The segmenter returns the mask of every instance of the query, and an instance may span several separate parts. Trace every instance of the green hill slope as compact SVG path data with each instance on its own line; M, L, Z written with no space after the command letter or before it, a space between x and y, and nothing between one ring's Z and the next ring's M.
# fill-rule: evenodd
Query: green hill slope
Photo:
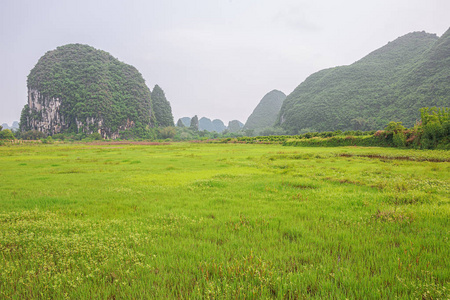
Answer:
M450 96L448 92L449 72L448 58L450 54L448 45L449 41L449 31L441 37L423 32L416 32L405 35L377 50L351 65L322 70L310 76L293 91L285 100L278 116L277 123L290 133L297 133L303 131L354 130L369 130L382 128L390 121L400 121L407 126L412 126L419 117L419 108L425 106L448 106Z
M99 132L103 137L118 138L119 132L131 128L142 128L153 125L152 114L151 94L140 73L132 66L119 61L108 53L86 45L76 44L69 44L48 52L43 56L39 60L28 76L28 103L23 109L21 119L21 130L35 129L50 134L65 132L73 133L82 132L88 133Z
M244 129L248 129L261 130L268 127L272 127L275 123L283 102L287 96L282 92L277 90L273 90L266 94L261 100L247 120L244 126Z
M163 127L174 126L174 122L170 102L166 99L164 91L156 84L151 94L152 105L156 122L159 127Z

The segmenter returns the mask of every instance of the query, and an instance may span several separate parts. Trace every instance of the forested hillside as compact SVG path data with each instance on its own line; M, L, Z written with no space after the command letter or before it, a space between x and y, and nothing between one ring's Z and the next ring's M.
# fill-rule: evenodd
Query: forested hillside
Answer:
M34 129L49 134L69 132L101 132L104 137L117 137L119 130L125 130L131 128L144 128L155 125L152 116L151 94L140 73L132 66L119 61L108 53L86 45L76 44L69 44L48 52L43 56L39 60L28 76L28 104L23 109L21 119L21 130L27 130Z
M441 37L423 32L410 33L391 42L351 65L332 68L323 70L311 75L292 92L285 100L278 116L277 124L282 126L287 132L293 134L312 131L349 130L368 130L381 129L390 121L402 122L408 127L413 125L420 117L418 112L421 107L447 106L450 101L449 83L450 79L450 32L448 31Z
M257 130L262 130L268 127L272 127L276 121L279 112L281 108L282 104L286 97L286 95L282 92L277 90L273 90L266 94L261 100L247 120L244 126L244 129Z
M152 105L157 126L162 127L174 126L174 122L173 118L172 111L169 101L166 99L164 91L156 84L151 94Z

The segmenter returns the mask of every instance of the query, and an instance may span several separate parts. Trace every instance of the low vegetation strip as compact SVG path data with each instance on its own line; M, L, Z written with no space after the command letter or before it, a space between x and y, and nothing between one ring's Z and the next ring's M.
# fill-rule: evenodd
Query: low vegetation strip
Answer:
M450 157L430 157L402 156L391 156L372 154L359 154L358 157L363 157L379 159L398 160L422 161L441 162L450 162ZM343 153L339 156L346 157L350 157L354 156L351 154ZM448 153L442 153L444 155Z
M446 151L356 147L286 147L279 144L173 143L166 145L112 144L11 144L0 148L0 299L117 298L165 298L261 299L276 298L300 299L309 298L392 299L397 298L448 299L450 289L450 164ZM413 159L385 159L385 157L409 157Z

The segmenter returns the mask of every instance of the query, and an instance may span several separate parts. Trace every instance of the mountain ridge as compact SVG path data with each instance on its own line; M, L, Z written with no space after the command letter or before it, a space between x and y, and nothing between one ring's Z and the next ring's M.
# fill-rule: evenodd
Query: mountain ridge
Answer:
M434 34L422 32L415 32L404 35L380 48L373 51L351 65L325 69L312 74L287 96L278 115L276 123L289 133L294 134L309 131L349 130L367 130L380 129L390 121L400 121L411 127L419 117L418 109L423 106L443 106L449 98L431 99L429 94L419 99L413 99L417 93L417 89L423 89L423 80L419 78L414 79L414 68L422 68L427 61L427 56L434 47L439 48L435 52L449 56L446 47L442 52L440 44L447 45L449 34L448 30L440 39ZM424 71L426 79L432 77L436 69L432 71L428 68ZM441 75L436 80L442 85L445 80Z

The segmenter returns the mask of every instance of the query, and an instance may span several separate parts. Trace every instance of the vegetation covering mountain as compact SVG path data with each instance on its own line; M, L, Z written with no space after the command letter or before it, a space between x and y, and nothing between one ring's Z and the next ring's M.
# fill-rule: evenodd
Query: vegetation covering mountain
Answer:
M198 131L199 129L199 120L197 115L195 115L191 120L189 128L195 131Z
M450 30L441 37L423 32L410 33L391 42L351 65L326 69L313 74L297 87L285 100L278 116L277 124L282 126L288 133L295 134L304 132L338 130L368 130L381 129L390 121L402 122L406 126L411 127L420 117L418 112L421 107L430 107L434 106L443 107L448 106L450 99Z
M237 132L241 130L244 126L245 125L241 122L237 120L231 120L233 121L229 121L227 129L228 131L234 133L232 132Z
M75 44L69 44L48 52L43 56L39 60L28 76L29 101L22 111L21 122L21 130L37 129L50 134L62 132L101 132L103 136L109 137L120 130L132 128L144 129L153 126L152 114L151 93L137 69L118 60L105 51L99 50L87 45Z
M278 114L284 101L287 96L282 92L277 90L273 90L266 94L261 100L247 120L244 126L244 129L257 130L263 130L264 128L271 127L275 124Z
M163 90L156 84L151 94L151 98L153 110L157 126L161 127L165 127L174 126L172 111L169 101L166 98Z

